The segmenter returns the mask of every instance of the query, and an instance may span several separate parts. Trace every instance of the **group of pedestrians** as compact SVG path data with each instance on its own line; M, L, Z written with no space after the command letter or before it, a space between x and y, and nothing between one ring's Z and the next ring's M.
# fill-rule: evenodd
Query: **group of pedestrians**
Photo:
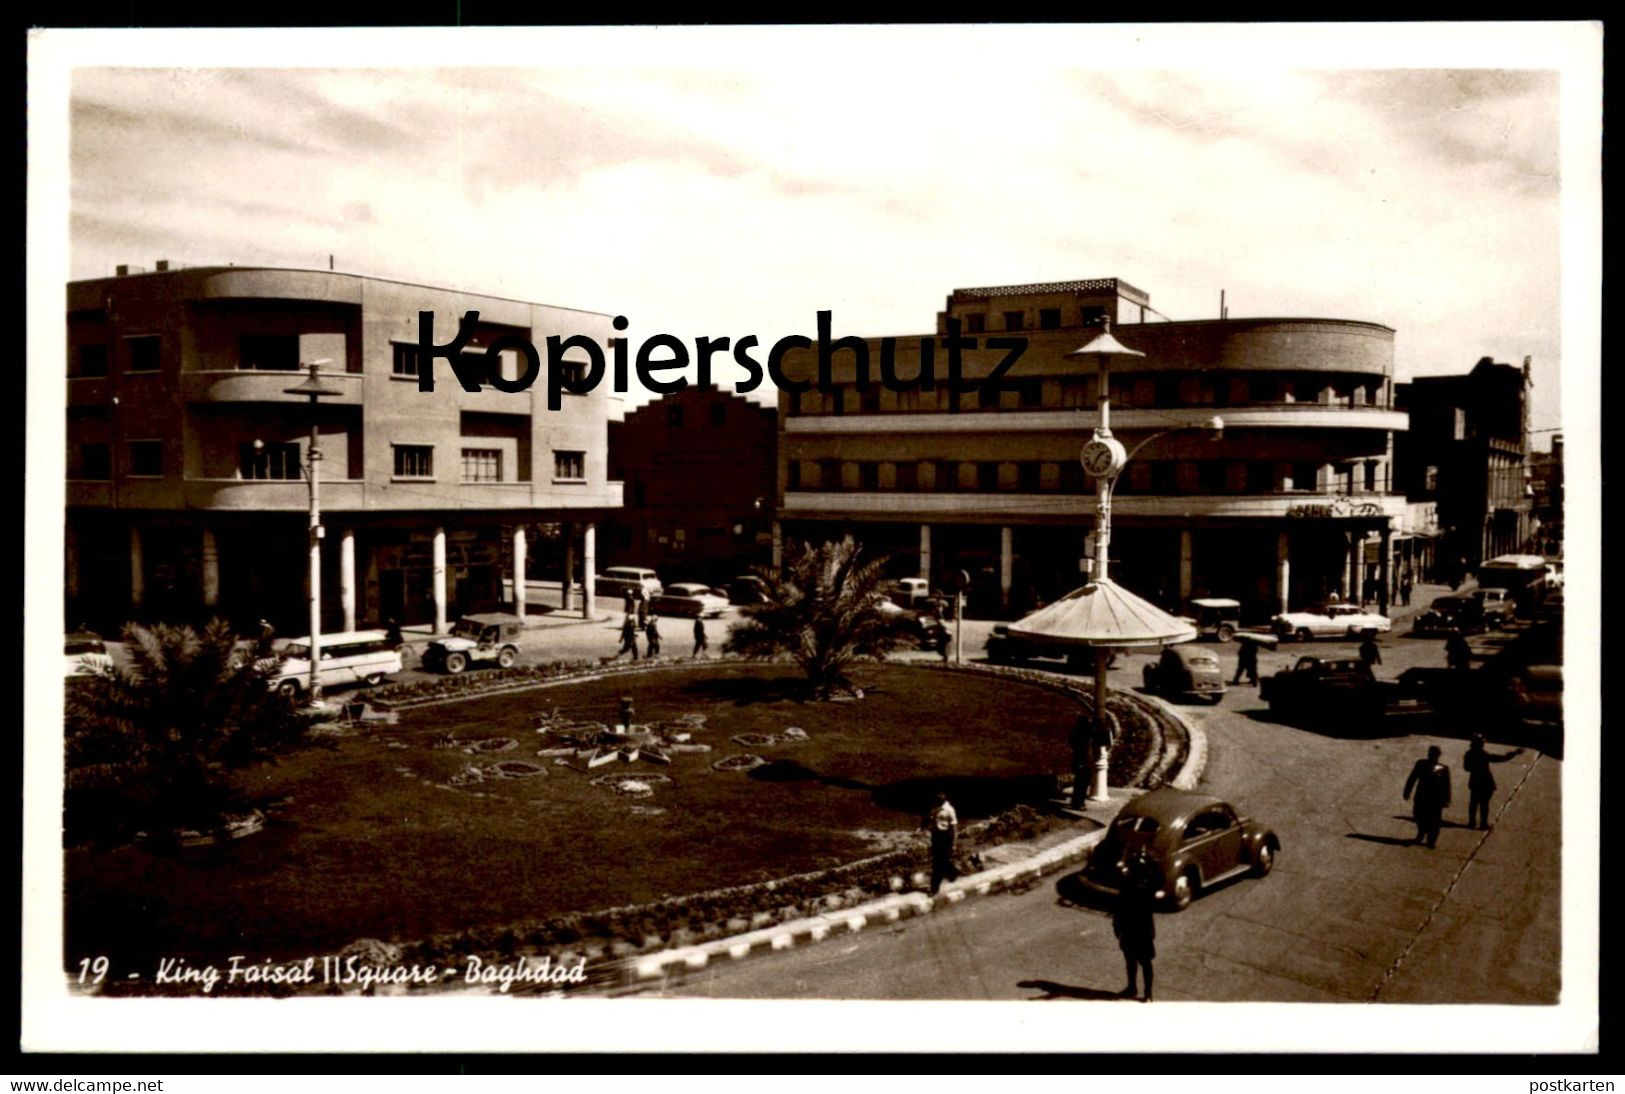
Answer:
M624 615L620 635L620 646L614 659L629 654L633 662L639 659L638 636L643 636L645 643L643 657L650 659L660 656L662 636L659 627L659 617L653 613L647 598L628 592L624 599ZM695 618L693 630L693 657L705 656L709 649L708 636L702 619Z
M1416 761L1404 785L1403 798L1413 802L1413 818L1418 829L1412 844L1425 844L1434 849L1443 821L1443 813L1451 801L1451 778L1449 768L1441 762L1442 749L1438 746L1430 746L1426 757ZM1461 764L1468 774L1469 807L1467 827L1489 830L1489 807L1496 785L1492 765L1510 760L1523 752L1522 748L1499 754L1487 751L1484 734L1474 734Z

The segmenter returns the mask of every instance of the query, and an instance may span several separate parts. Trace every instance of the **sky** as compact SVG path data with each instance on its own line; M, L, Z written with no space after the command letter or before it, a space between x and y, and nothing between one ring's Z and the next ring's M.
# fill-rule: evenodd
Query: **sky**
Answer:
M1191 67L1177 48L1128 68L1095 65L1101 32L1074 27L733 32L544 34L523 64L465 68L475 52L432 68L394 60L411 50L346 52L344 66L264 67L303 61L310 49L182 52L190 65L74 68L69 109L69 277L108 277L118 263L277 265L345 271L628 316L631 338L812 334L816 310L833 310L835 334L925 334L953 288L1116 276L1147 292L1169 319L1216 318L1222 289L1232 317L1345 317L1393 326L1399 377L1468 371L1480 357L1534 365L1532 429L1560 427L1559 74L1543 67L1326 68L1266 47L1224 67Z

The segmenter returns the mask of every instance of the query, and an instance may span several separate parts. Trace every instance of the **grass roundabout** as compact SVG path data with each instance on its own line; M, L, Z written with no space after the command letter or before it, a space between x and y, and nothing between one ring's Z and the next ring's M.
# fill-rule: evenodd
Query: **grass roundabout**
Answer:
M566 945L603 956L715 934L761 917L763 892L776 914L784 917L859 885L881 890L927 864L919 820L938 790L947 790L967 829L1001 816L1005 839L1027 834L1008 825L1013 810L1030 820L1046 810L1071 759L1068 736L1083 707L1076 695L1017 677L894 664L861 666L862 700L808 702L790 666L733 662L614 674L407 710L396 724L329 742L239 776L267 813L263 832L228 845L167 853L141 845L67 850L67 957L104 953L141 968L165 957L219 963L236 953L280 962L337 952L363 938L417 946L431 957ZM1132 774L1146 754L1130 732L1112 766ZM634 702L633 733L605 744L627 695ZM852 863L873 863L875 878L850 873Z

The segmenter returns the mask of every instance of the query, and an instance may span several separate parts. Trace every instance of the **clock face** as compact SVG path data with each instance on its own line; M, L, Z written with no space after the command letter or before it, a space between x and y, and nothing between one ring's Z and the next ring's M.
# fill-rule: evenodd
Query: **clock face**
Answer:
M1111 441L1095 439L1084 446L1080 455L1080 460L1085 471L1091 476L1097 478L1106 477L1121 468L1121 446Z

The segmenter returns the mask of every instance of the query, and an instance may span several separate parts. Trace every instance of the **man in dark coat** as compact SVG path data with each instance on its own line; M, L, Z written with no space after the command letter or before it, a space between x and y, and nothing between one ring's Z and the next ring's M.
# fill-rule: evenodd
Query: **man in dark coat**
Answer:
M621 632L621 646L616 655L617 660L621 655L629 653L635 662L638 658L635 619L634 615L628 614L624 620Z
M1447 664L1449 668L1465 671L1471 668L1471 648L1459 630L1452 632L1446 640L1445 649Z
M1138 972L1143 971L1145 988L1144 1002L1151 1002L1153 989L1153 962L1155 951L1154 895L1157 887L1154 868L1143 850L1123 866L1123 881L1113 913L1113 929L1125 962L1127 985L1120 994L1130 997L1137 995Z
M1373 667L1382 664L1379 646L1376 639L1376 631L1372 629L1366 629L1363 635L1363 639L1358 649L1359 658L1368 666Z
M703 619L696 617L693 630L694 646L691 657L697 658L708 652L708 638Z
M1232 686L1240 685L1244 673L1252 685L1258 685L1258 651L1256 642L1242 640L1238 652L1238 661L1235 673L1231 682Z
M1488 819L1489 805L1497 784L1490 765L1507 761L1524 752L1523 748L1501 754L1490 753L1485 748L1485 738L1483 734L1474 734L1463 760L1463 768L1468 774L1469 804L1469 827L1489 828Z
M931 872L930 893L935 896L943 882L957 879L958 873L953 863L954 850L957 837L957 815L945 792L938 792L934 806L924 821L931 838Z
M1442 750L1437 746L1430 746L1426 758L1418 760L1413 766L1404 788L1404 799L1411 800L1414 789L1413 816L1418 829L1413 843L1426 842L1430 849L1434 848L1442 823L1442 812L1450 803L1451 797L1449 769L1438 761Z
M648 615L645 630L647 644L646 657L653 658L660 654L661 638L658 628L658 618L652 612Z

